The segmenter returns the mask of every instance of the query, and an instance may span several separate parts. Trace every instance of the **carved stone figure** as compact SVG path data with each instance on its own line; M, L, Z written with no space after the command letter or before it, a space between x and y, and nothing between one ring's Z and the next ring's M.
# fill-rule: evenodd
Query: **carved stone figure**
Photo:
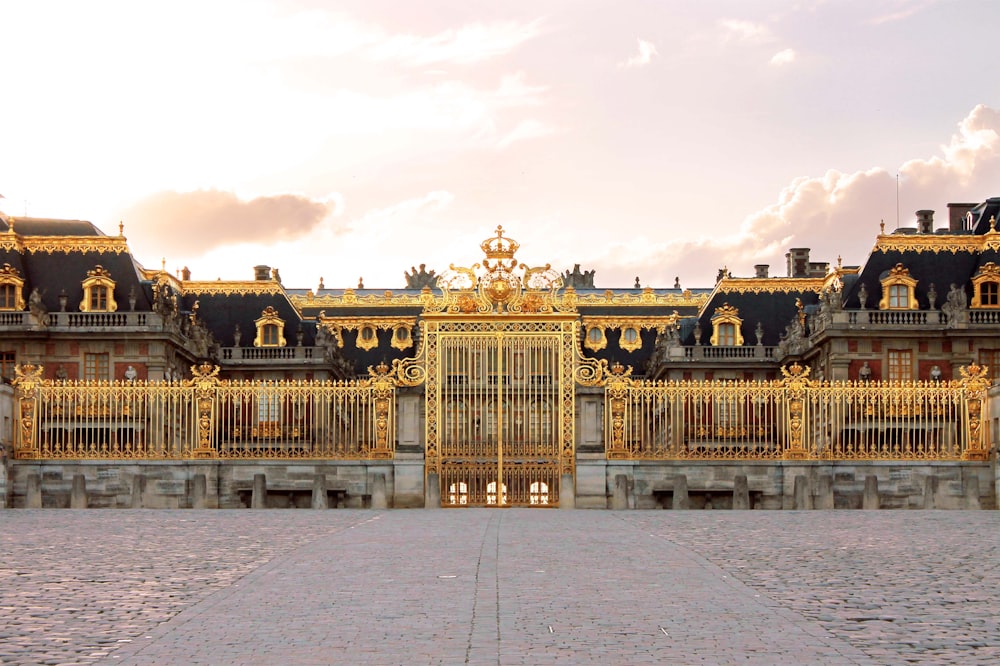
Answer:
M936 291L934 283L930 283L928 289L927 296L930 310L936 309L936 303L938 295Z
M138 377L138 373L135 367L131 365L128 365L124 375L125 380L129 382L135 382Z
M37 325L43 327L48 326L49 320L48 311L42 299L41 293L37 287L32 290L29 298L28 305L30 314L34 317Z
M761 322L758 322L754 331L756 338L756 343L758 346L763 345L763 341L764 331Z
M57 380L64 381L68 378L68 372L66 368L62 363L57 368L55 372L55 377Z
M135 311L137 300L137 294L136 290L135 285L132 285L129 292L128 299L129 306L131 311Z
M943 374L941 368L937 365L933 365L930 372L930 377L931 381L937 382L941 380Z
M675 289L681 289L681 285L679 280L679 276L675 276L675 281L673 287Z
M425 287L433 288L436 285L437 277L435 270L426 271L426 264L420 264L419 270L415 267L411 267L411 272L404 271L407 289L421 289Z
M563 276L564 286L576 289L587 288L595 288L594 281L595 270L581 271L580 264L574 264L572 272L568 270L564 271Z
M872 370L869 365L868 361L864 361L863 366L859 370L858 376L860 381L867 382L871 380L872 376Z
M234 342L234 347L240 347L241 337L242 337L241 328L238 322L234 328L233 336Z
M964 289L953 283L952 283L946 297L946 301L942 306L941 310L948 316L948 327L954 327L968 322L967 301L967 296Z
M867 306L868 294L867 289L863 283L859 287L858 293L858 297L861 310L865 310Z

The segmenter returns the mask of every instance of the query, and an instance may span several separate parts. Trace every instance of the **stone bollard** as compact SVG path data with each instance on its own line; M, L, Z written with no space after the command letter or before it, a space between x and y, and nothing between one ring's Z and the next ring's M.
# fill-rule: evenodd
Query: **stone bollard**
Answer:
M818 476L818 489L815 508L822 510L833 510L835 507L833 475L824 474Z
M312 489L311 508L317 510L329 508L326 484L326 478L325 474L314 474Z
M28 474L26 481L26 490L25 507L29 509L38 509L42 508L41 476L38 474Z
M558 505L560 509L575 509L575 479L573 474L562 474L559 491L559 503Z
M612 496L612 510L624 510L628 509L628 476L624 474L619 474L614 476L614 482Z
M978 476L973 475L965 477L963 486L964 502L964 508L971 510L980 510L981 506L979 496L979 480Z
M135 509L144 508L145 503L144 498L146 490L146 477L142 474L137 474L132 477L130 508Z
M686 475L681 474L674 477L672 504L672 509L679 510L688 510L690 507L688 492L687 480Z
M925 477L923 500L923 509L935 509L937 504L938 478L936 475L929 475Z
M75 474L72 478L72 486L70 500L70 509L86 509L88 505L86 486L86 477L82 474Z
M267 492L266 475L262 473L256 473L253 478L253 484L251 500L251 509L263 509L267 506L266 502Z
M867 510L878 510L880 507L880 499L878 487L878 478L874 475L869 475L865 477L865 483L862 504L862 509Z
M734 484L732 508L735 510L750 510L750 500L747 476L742 474L734 476Z
M375 473L372 478L371 509L388 509L386 482L386 477L384 473Z
M439 476L436 472L426 474L425 501L425 508L432 509L436 509L441 508L441 492Z
M812 497L810 493L810 489L807 476L803 475L796 475L794 478L793 492L794 496L794 510L809 510L813 509Z
M200 473L194 475L192 479L192 509L207 509L207 478L205 474Z

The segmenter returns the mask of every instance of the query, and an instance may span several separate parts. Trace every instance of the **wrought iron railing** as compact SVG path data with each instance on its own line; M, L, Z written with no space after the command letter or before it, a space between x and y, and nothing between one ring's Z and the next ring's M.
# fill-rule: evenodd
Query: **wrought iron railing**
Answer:
M990 383L986 368L974 364L959 371L963 379L951 382L823 382L808 379L809 369L798 365L782 368L783 379L767 382L742 381L652 382L632 379L621 366L612 369L604 381L606 389L605 430L606 455L612 459L723 459L938 460L986 460L990 449L985 421L986 390Z
M23 459L254 459L269 458L388 459L394 456L395 410L395 386L384 365L372 371L367 379L333 382L270 381L264 382L218 380L219 367L206 365L193 368L193 378L175 382L98 382L42 380L42 366L17 366L16 371L17 424L14 456Z

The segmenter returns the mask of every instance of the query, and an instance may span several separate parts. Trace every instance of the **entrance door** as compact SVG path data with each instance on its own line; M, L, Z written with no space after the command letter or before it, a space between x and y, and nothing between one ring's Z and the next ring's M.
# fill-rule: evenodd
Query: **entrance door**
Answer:
M477 506L496 507L519 506L557 506L564 421L562 417L562 344L560 335L490 331L478 334L440 335L438 349L437 430L440 454L441 503L447 507Z

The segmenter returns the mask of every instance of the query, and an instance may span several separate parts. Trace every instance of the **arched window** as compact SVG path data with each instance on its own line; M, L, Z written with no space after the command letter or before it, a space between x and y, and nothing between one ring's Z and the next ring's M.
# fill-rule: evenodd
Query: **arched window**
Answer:
M709 341L712 346L743 346L743 340L741 331L742 323L738 309L725 302L721 307L717 308L712 316L713 334Z
M25 302L23 296L23 289L24 281L20 276L19 271L15 268L6 263L0 268L0 310L25 310Z
M498 505L497 490L497 481L492 481L487 484L486 500L488 505ZM501 490L500 505L506 505L508 502L506 484L501 484Z
M587 330L584 346L592 351L598 351L603 349L606 347L607 343L603 327L591 326Z
M114 298L115 283L111 278L110 273L98 264L94 269L87 272L87 278L82 282L83 292L83 298L80 304L80 310L84 312L117 312L117 304Z
M633 326L628 326L622 329L619 346L625 351L632 352L642 347L641 337L638 329Z
M267 306L262 313L260 318L255 321L257 332L254 342L254 347L282 347L286 345L286 341L283 334L285 322L278 315L277 311L271 306Z
M529 503L532 505L544 505L549 504L549 489L547 483L539 481L533 481L529 487Z
M882 287L882 298L879 303L879 310L916 310L920 307L915 296L915 288L918 281L910 276L909 270L899 263L880 280Z
M1000 266L991 261L982 266L972 278L974 294L969 307L978 308L1000 308Z

